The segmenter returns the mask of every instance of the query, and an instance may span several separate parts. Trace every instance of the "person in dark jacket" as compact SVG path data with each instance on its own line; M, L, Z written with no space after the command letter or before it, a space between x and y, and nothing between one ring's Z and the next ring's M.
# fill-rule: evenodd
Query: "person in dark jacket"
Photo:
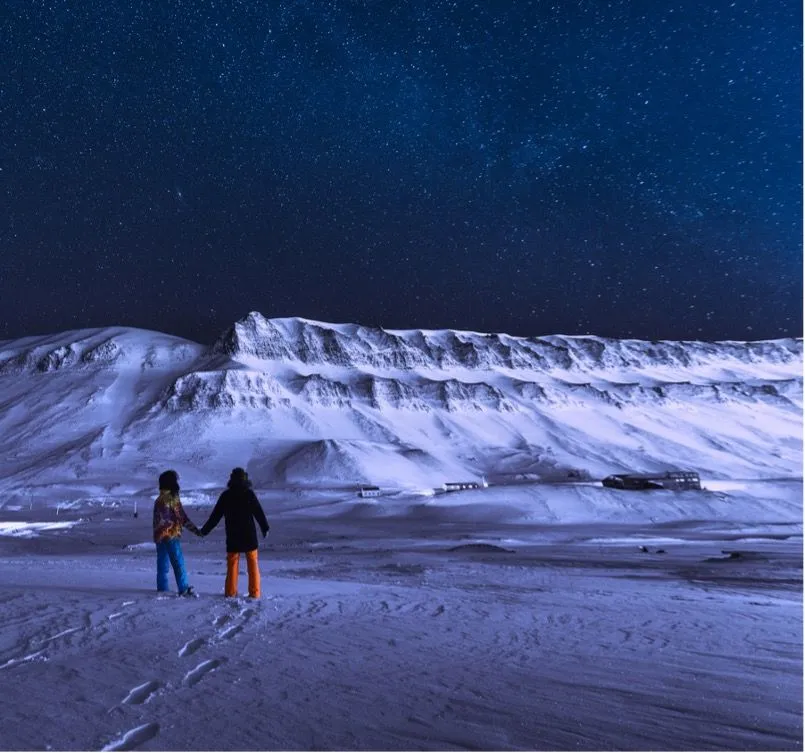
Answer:
M209 518L200 531L202 536L209 534L217 525L223 516L225 521L227 560L227 571L225 585L225 597L233 597L238 595L237 585L238 581L240 553L246 553L249 597L260 598L260 576L258 564L258 543L255 525L256 521L265 537L270 529L264 512L254 492L246 471L241 468L235 468L231 473L227 488L220 496Z
M159 495L155 501L153 513L153 536L157 551L157 591L162 592L169 591L168 580L169 567L173 568L179 594L185 596L196 596L193 587L189 585L180 540L183 526L197 535L201 535L199 530L188 517L180 501L178 475L175 470L167 470L158 477Z

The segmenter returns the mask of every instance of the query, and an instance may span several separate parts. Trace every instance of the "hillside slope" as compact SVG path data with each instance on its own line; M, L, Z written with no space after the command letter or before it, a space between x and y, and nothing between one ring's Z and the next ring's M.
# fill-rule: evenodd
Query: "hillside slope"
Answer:
M254 312L228 329L211 347L155 332L124 328L82 330L0 343L0 449L3 488L18 490L48 483L83 490L132 491L151 486L160 468L175 467L190 487L218 486L233 465L244 465L261 485L351 486L367 482L407 488L438 485L446 479L527 473L558 479L574 468L596 478L617 471L688 467L711 477L771 478L802 473L802 339L749 342L653 342L558 336L527 338L459 331L387 330L290 318L269 320Z

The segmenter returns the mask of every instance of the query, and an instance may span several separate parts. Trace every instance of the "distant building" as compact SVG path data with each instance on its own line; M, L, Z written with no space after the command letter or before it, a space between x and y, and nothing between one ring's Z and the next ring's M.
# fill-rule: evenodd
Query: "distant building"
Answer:
M668 471L663 473L647 474L614 474L602 479L603 486L616 489L633 490L665 489L672 490L701 490L701 481L698 473L690 471Z
M481 482L476 481L448 482L442 485L443 490L447 492L454 491L487 488L488 484L485 478Z
M367 497L377 497L381 495L381 491L380 487L374 486L362 486L358 493L359 496L364 498Z

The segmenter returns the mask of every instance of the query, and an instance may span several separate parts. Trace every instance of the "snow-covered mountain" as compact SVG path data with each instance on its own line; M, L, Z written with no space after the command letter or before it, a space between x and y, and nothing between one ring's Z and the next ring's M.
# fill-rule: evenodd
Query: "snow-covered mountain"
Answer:
M431 487L448 480L529 473L550 479L566 477L571 468L597 479L611 472L686 467L711 477L772 477L802 474L802 339L749 342L655 342L560 336L529 338L448 330L390 330L293 318L269 319L252 312L207 346L159 333L127 328L81 330L0 342L0 451L3 488L7 490L35 489L38 484L79 489L134 490L153 486L153 476L166 467L176 467L189 487L219 487L233 465L246 466L259 485L348 486L369 482L396 488Z

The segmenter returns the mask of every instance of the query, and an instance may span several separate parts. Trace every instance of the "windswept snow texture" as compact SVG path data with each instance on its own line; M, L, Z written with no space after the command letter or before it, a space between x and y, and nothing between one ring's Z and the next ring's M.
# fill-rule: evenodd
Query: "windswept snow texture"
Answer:
M4 688L1 750L802 750L802 341L656 343L556 336L530 339L452 331L390 331L250 314L209 347L153 332L115 327L0 343L0 680ZM156 593L151 511L159 471L179 470L185 507L194 523L204 523L233 466L247 467L272 528L261 548L262 599L224 599L225 549L223 525L202 540L185 533L182 547L198 600ZM698 470L705 490L629 492L602 487L600 479L609 473L673 469ZM476 489L446 492L446 481L487 481ZM357 496L363 484L377 486L378 497Z
M690 468L712 478L773 478L802 474L802 340L754 342L652 342L584 337L515 338L507 335L452 331L393 331L296 319L266 319L254 312L231 327L211 348L155 332L118 328L79 331L0 343L0 446L4 488L35 494L40 485L62 484L66 495L129 493L152 485L154 475L169 464L192 486L219 485L234 465L246 466L257 483L334 488L371 484L402 490L440 487L445 481L529 475L557 481L575 470L580 478L598 479L612 472Z
M155 552L137 545L149 536L149 523L122 506L73 510L83 521L73 529L42 531L37 538L0 538L0 680L6 692L0 746L4 750L802 750L802 524L780 521L780 508L763 501L786 492L771 482L757 485L752 495L711 499L706 514L720 516L720 522L514 523L502 512L538 499L530 488L488 489L488 507L466 496L456 507L396 499L382 518L330 498L258 490L273 527L260 553L263 597L224 599L224 534L184 538L185 557L198 600L155 593ZM571 486L542 489L542 503L558 512L579 503ZM678 517L698 514L693 497L675 502ZM195 522L204 521L209 505L188 507ZM643 501L662 510L671 494ZM766 523L736 522L761 512ZM789 490L792 509L802 483Z

